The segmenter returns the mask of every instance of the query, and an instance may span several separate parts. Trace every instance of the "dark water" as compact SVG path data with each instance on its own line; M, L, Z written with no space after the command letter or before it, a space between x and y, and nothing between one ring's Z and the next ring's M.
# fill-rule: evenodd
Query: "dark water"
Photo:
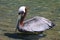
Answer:
M5 33L4 35L10 38L16 39L16 40L20 39L25 40L39 40L40 38L44 38L45 36L46 35L42 36L41 36L37 34L32 34L20 33Z

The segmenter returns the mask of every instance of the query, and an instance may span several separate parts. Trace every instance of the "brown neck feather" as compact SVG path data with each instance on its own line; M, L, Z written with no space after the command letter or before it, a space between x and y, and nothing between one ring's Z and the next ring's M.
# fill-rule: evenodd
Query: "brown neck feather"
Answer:
M25 24L23 22L25 17L26 17L27 12L27 8L25 8L25 12L23 17L22 15L20 21L20 25L24 26L23 25Z
M23 22L26 15L26 13L24 13L24 16L21 16L20 22L20 26L21 24L23 27L24 23Z

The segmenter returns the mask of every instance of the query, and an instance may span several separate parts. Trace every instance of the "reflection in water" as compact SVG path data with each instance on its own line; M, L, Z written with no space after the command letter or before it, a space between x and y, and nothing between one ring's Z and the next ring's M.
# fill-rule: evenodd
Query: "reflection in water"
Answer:
M29 34L17 33L5 33L5 36L9 36L7 37L17 39L28 40L38 40L43 37L37 35L38 34ZM42 36L44 37L46 36Z

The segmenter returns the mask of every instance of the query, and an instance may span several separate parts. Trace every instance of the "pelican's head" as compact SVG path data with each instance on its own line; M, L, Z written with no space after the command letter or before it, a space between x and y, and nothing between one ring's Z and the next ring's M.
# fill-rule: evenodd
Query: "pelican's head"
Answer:
M23 26L24 23L23 22L27 13L27 7L25 6L21 6L18 11L18 16L19 14L18 19L19 21L21 26ZM21 14L21 18L20 16Z
M25 13L27 13L27 9L26 6L21 6L18 11L18 14L22 16L24 16Z
M18 29L19 31L19 26L23 26L25 24L23 22L27 12L27 7L25 6L21 6L18 11L18 19L16 31ZM20 17L21 14L21 19Z

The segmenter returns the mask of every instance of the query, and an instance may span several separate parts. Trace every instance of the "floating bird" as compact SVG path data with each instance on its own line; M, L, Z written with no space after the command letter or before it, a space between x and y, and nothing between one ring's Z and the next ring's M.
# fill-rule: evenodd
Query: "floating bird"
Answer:
M25 6L21 6L19 9L18 14L18 18L17 27L18 31L23 32L44 32L46 30L53 28L55 25L53 22L48 19L47 19L44 17L36 16L25 21L24 20L27 14L27 7Z

